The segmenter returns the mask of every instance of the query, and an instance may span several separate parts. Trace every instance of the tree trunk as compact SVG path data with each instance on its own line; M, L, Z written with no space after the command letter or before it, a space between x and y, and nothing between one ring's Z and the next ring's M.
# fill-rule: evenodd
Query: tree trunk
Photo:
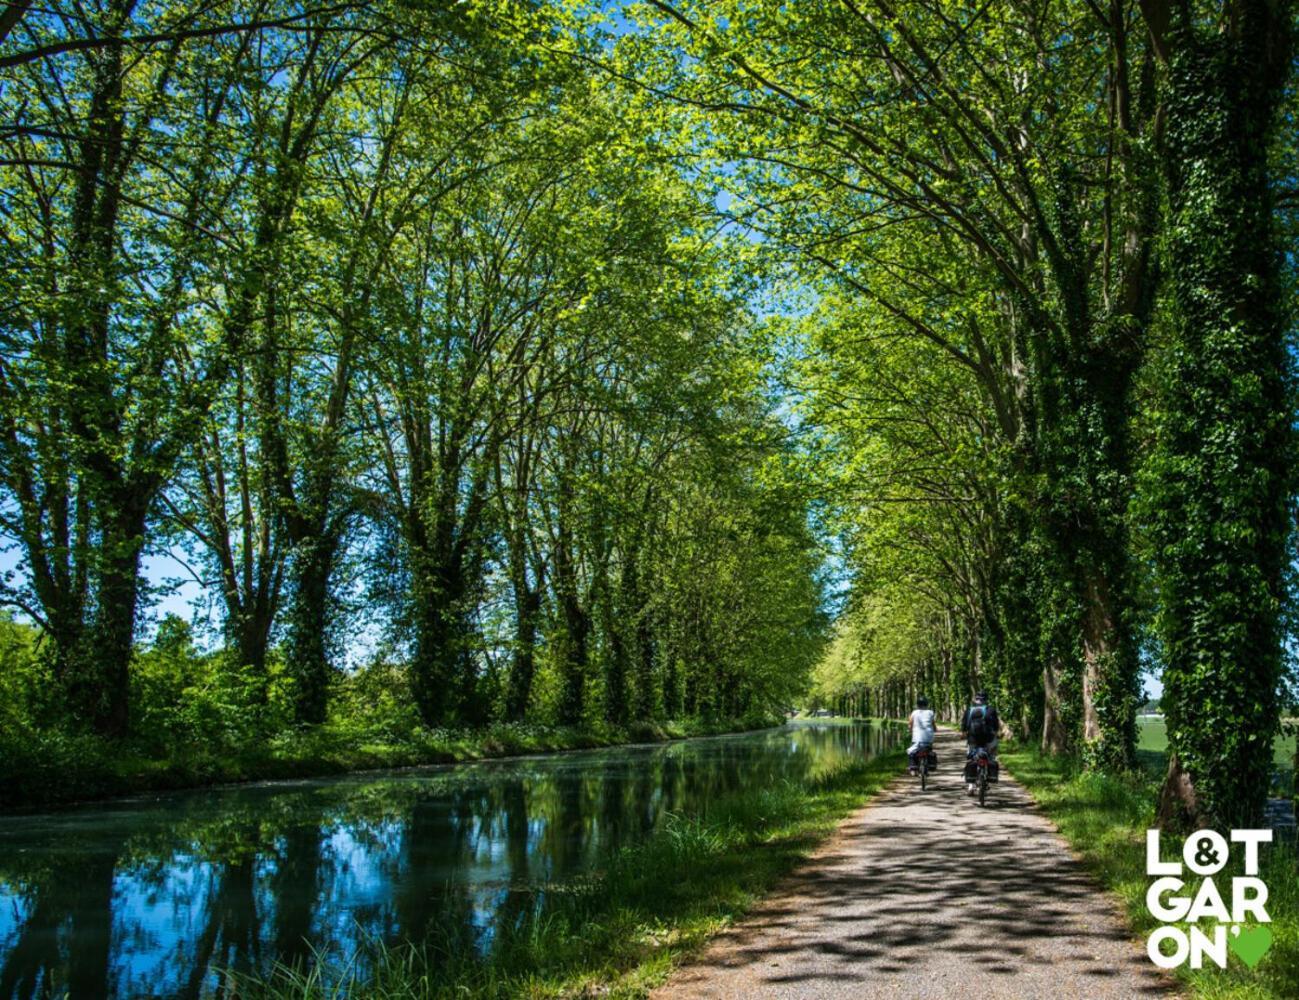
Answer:
M1138 669L1134 639L1116 623L1122 610L1114 607L1106 581L1098 572L1087 578L1082 640L1083 662L1082 692L1084 752L1091 763L1106 769L1123 770L1135 765L1136 720Z
M139 590L139 565L143 546L148 499L124 490L106 501L100 514L102 536L100 563L95 572L95 614L77 656L73 683L69 693L74 711L99 734L111 738L121 738L129 732L129 668L133 651Z
M1069 740L1064 718L1060 680L1062 669L1060 662L1052 657L1047 659L1043 668L1043 725L1041 745L1042 750L1047 753L1058 754L1066 752L1069 746Z
M683 712L686 717L693 718L699 715L700 702L699 693L698 670L697 664L683 664Z
M606 721L614 725L623 725L627 718L627 648L618 625L611 620L608 634L609 648L605 666L604 689L604 709Z
M272 623L269 615L259 613L259 609L253 609L242 613L237 622L237 627L232 644L239 666L249 668L258 681L254 697L259 704L265 704L269 695L267 668L270 629Z
M682 666L681 662L674 652L669 651L664 660L663 689L663 708L664 716L668 719L680 718L683 713L682 672Z
M521 581L516 578L514 585L514 595L516 611L516 633L506 705L506 716L508 720L518 722L525 718L530 700L535 670L535 655L536 635L542 604L540 591L529 587L526 580Z
M467 584L463 571L452 558L415 554L412 577L414 624L414 643L410 667L412 692L423 722L430 727L457 721L470 724L479 722L473 656L470 639L473 630L465 609Z
M336 540L323 531L298 543L293 558L293 594L290 608L287 642L288 671L295 683L294 704L296 721L303 724L319 724L325 722L331 673L328 652L328 629L330 617L330 597L329 586L337 545Z
M643 607L636 622L636 699L634 711L634 717L639 720L648 720L654 718L657 713L654 670L656 645L654 633L649 620L649 610Z
M590 621L588 615L575 598L570 596L561 601L564 633L561 647L562 689L560 716L560 724L575 725L582 721L585 708L585 687L589 648Z
M560 724L575 725L581 722L585 708L585 691L590 625L589 617L578 596L575 572L566 543L562 543L556 548L555 561L561 632L557 655L561 678L561 696L559 710Z
M628 694L629 658L626 628L625 608L620 608L609 580L607 553L600 561L598 575L599 586L597 592L600 608L600 619L606 642L603 683L603 706L605 720L614 725L624 725L628 714ZM627 591L620 578L619 597Z
M582 719L585 708L585 691L590 623L588 612L581 604L571 539L566 527L561 525L560 539L555 548L554 559L557 598L560 616L561 633L558 656L561 679L561 694L559 710L559 722L565 725L577 725Z

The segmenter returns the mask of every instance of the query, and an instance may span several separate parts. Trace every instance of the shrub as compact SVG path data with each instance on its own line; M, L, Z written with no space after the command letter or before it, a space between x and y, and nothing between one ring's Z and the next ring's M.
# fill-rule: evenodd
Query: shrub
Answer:
M402 667L386 660L379 660L361 667L341 680L335 690L331 705L330 722L334 727L368 740L386 742L409 742L423 729L410 691L407 671Z

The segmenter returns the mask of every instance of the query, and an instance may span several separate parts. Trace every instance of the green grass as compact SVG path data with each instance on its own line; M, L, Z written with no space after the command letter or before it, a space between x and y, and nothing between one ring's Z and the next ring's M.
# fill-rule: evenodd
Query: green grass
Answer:
M1012 747L1003 750L1002 760L1010 773L1025 786L1101 883L1121 899L1133 928L1144 937L1157 924L1145 908L1145 894L1150 881L1145 872L1145 830L1154 826L1154 804L1160 771L1117 777L1085 773L1073 759L1046 757L1031 749ZM1278 846L1264 851L1260 874L1269 888L1268 912L1273 921L1274 945L1264 960L1251 972L1232 955L1227 969L1183 970L1179 973L1195 997L1205 1000L1267 1000L1299 996L1299 865L1293 846ZM1230 898L1230 868L1216 877ZM1189 882L1189 893L1197 887L1198 880Z
M673 966L746 911L851 812L898 774L902 755L895 753L867 762L852 762L803 783L789 781L717 800L702 817L674 817L644 845L622 851L604 871L551 889L536 909L511 922L498 921L491 949L483 956L454 933L433 935L421 946L375 947L348 967L302 971L280 968L268 980L232 982L235 995L266 1000L311 1000L346 997L361 1000L402 997L639 997L664 980Z
M110 742L91 736L72 736L57 732L25 734L11 740L0 734L0 810L28 809L118 795L246 781L320 777L364 770L395 768L686 738L763 728L779 724L779 718L755 717L738 720L643 723L625 727L602 725L559 727L524 724L499 724L475 730L418 730L403 738L375 738L374 733L333 725L287 731L240 746L217 748L199 743L170 749L165 755L131 740Z
M1167 766L1166 753L1168 742L1166 724L1162 717L1138 719L1138 754L1143 764L1149 769L1162 775ZM1272 793L1275 797L1288 795L1291 789L1296 746L1296 736L1283 734L1277 736L1274 742L1274 760L1276 769Z

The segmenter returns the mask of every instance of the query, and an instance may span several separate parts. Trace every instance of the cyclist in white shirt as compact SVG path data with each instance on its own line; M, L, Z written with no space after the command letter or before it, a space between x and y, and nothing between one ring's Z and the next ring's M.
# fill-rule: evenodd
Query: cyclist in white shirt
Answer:
M909 769L914 774L916 770L916 761L915 754L922 747L932 747L936 728L934 711L928 707L928 700L922 697L917 700L917 708L910 714L909 721L911 729L911 745L908 749Z

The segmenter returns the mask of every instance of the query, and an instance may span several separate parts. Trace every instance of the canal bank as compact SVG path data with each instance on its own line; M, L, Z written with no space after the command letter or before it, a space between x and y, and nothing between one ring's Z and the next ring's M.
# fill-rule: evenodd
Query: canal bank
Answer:
M740 719L643 722L624 727L601 724L573 727L502 723L478 729L424 731L406 739L385 741L329 725L286 732L234 753L210 752L196 745L191 753L160 759L135 750L130 741L108 742L92 736L63 736L45 739L22 754L9 753L0 772L0 813L19 814L134 795L252 782L306 779L552 753L671 742L677 740L750 732L780 726L783 719L757 714Z

